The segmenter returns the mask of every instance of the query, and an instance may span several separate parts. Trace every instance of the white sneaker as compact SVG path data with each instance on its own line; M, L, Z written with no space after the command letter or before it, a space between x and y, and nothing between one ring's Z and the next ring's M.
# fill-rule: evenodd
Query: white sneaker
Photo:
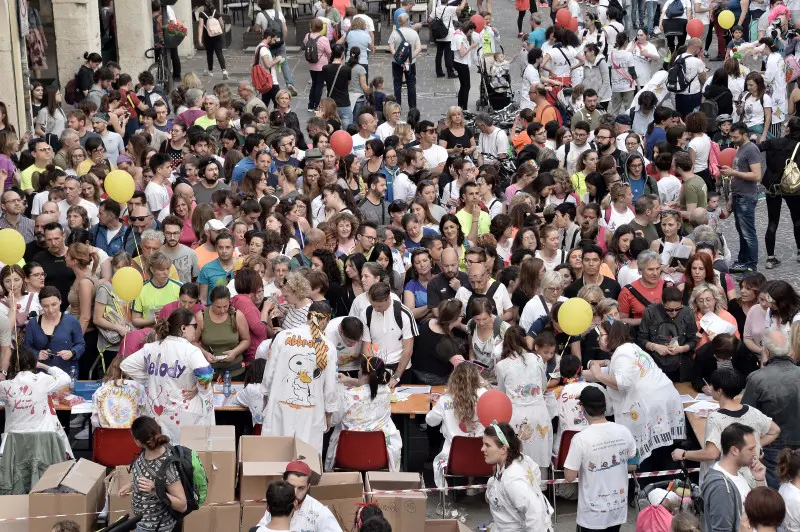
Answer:
M88 440L89 438L90 431L88 426L82 430L75 435L74 438L76 440Z
M657 36L661 34L661 31L659 27L654 27L652 31L652 35L655 36Z
M227 70L223 69L222 72L222 79L224 80L228 80L229 78L229 76Z
M213 77L214 76L213 71L205 70L203 74L209 77Z

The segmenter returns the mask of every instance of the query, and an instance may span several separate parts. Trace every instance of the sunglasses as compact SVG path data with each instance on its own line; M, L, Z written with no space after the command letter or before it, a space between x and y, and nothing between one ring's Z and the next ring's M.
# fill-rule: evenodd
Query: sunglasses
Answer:
M679 313L682 308L683 307L671 308L665 306L664 309L667 313Z
M131 221L135 221L139 222L147 220L148 217L149 219L149 215L145 216L129 216L129 220Z

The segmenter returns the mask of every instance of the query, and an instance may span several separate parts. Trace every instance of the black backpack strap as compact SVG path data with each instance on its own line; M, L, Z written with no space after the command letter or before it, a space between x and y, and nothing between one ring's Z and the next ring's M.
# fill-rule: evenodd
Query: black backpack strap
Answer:
M549 308L543 295L538 295L539 298L544 310L545 310L545 315L549 316L549 312L550 312Z
M646 309L652 302L648 300L636 289L631 285L633 284L629 284L624 287L639 301L639 302L643 304Z
M370 330L373 311L373 307L369 305L366 309L366 324L368 331Z
M394 318L400 330L400 336L399 338L401 342L403 339L403 331L402 333L403 328L402 313L401 303L398 301L393 299L393 308Z
M495 281L489 288L484 296L493 301L494 296L498 289L499 289L500 283L499 281Z

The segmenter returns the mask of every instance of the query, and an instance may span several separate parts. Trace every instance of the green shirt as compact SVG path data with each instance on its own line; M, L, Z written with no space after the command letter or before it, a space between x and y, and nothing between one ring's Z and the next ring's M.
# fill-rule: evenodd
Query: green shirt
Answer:
M31 165L21 172L20 179L20 185L23 191L28 190L35 190L39 187L33 187L32 181L33 175L38 172L39 173L45 172L47 168L40 168L35 166L35 165ZM57 166L56 165L56 169L61 170L63 169Z
M178 300L181 283L169 278L167 282L164 286L159 287L153 284L152 280L145 282L139 295L134 301L132 307L132 311L139 313L144 319L154 318L163 307Z
M203 115L195 120L193 126L199 126L206 129L217 124L215 118L210 118L206 115Z
M694 175L689 179L684 181L678 200L682 211L687 210L687 204L696 204L696 207L707 208L707 188L704 180L696 175ZM684 228L690 233L693 229L689 222L684 222Z
M456 216L460 223L465 236L471 233L473 220L473 215L463 209L457 211ZM477 235L489 233L491 220L489 216L486 212L482 211L479 216Z

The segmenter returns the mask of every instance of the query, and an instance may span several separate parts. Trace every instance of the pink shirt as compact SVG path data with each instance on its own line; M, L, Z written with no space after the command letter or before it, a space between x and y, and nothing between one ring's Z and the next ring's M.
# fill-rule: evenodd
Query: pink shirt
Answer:
M248 295L236 295L231 300L231 306L243 314L247 322L250 332L250 345L243 356L246 365L254 360L256 351L260 344L267 339L268 331L266 324L261 319L261 313L252 301Z
M746 319L743 334L744 339L751 339L756 345L761 345L761 338L766 326L766 311L759 303L749 310Z
M118 354L124 358L140 350L145 344L145 340L148 334L154 330L153 328L146 328L142 329L136 329L129 332L123 337Z
M175 301L164 306L159 312L157 316L157 320L164 320L168 319L172 312L179 307L180 301ZM204 305L199 302L194 305L193 312L195 313L200 312L204 309Z
M310 71L321 71L323 67L330 62L331 53L331 49L329 41L327 37L318 33L307 33L303 41L306 45L309 39L319 37L316 42L318 54L318 61L314 63L308 63L308 67Z

